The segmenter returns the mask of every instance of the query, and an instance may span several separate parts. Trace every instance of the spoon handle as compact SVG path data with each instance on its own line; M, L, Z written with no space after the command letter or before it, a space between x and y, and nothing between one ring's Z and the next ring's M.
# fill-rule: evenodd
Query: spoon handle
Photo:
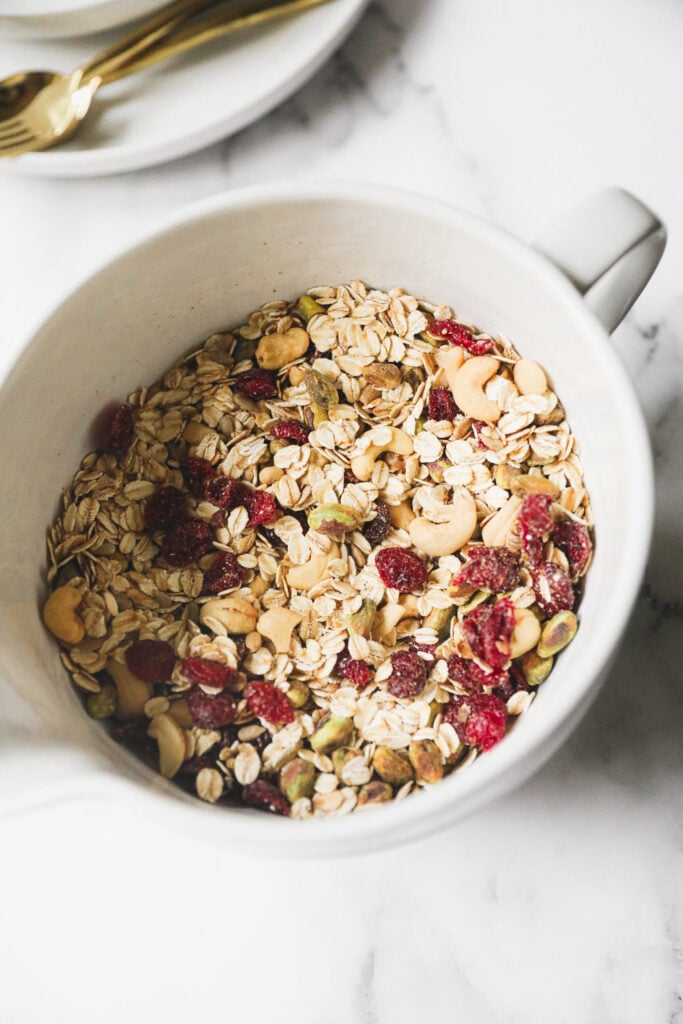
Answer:
M174 0L146 19L132 31L95 55L81 67L82 77L84 84L95 77L108 81L108 75L134 58L165 39L171 33L185 24L194 17L224 2L224 0Z
M113 62L96 66L88 72L91 79L96 75L101 78L101 84L107 84L134 73L147 67L239 30L258 26L279 18L305 11L329 2L331 0L279 0L275 3L271 0L239 0L226 10L223 2L216 7L215 1L208 7L209 13L194 20L185 17L170 30L164 28L162 37L144 45L144 40L140 40ZM203 9L208 8L205 0Z

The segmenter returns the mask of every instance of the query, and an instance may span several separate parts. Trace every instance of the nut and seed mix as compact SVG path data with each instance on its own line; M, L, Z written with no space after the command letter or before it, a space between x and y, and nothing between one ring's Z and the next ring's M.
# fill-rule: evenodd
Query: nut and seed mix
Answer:
M575 607L591 557L592 518L575 437L542 367L519 356L509 341L456 320L453 310L416 299L399 288L384 293L357 282L313 289L293 302L269 301L233 332L216 333L151 387L141 387L116 411L101 448L85 457L63 499L61 513L48 535L50 593L42 613L90 716L107 722L112 737L209 804L239 802L299 819L347 813L410 794L462 768L503 739L578 628Z

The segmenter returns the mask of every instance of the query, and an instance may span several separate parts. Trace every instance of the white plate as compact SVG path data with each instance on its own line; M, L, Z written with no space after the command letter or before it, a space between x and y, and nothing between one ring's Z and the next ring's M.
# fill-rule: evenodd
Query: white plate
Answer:
M30 174L65 177L111 174L156 164L198 150L240 129L261 116L296 90L335 50L359 18L368 0L336 0L328 5L264 27L231 36L103 88L96 97L94 107L73 139L64 145L0 162L3 169ZM116 36L111 34L94 40L13 41L0 48L0 78L24 68L71 70Z
M0 32L4 35L10 34L17 37L40 37L75 36L105 30L135 18L141 18L163 5L168 0L2 0L2 8L0 12Z

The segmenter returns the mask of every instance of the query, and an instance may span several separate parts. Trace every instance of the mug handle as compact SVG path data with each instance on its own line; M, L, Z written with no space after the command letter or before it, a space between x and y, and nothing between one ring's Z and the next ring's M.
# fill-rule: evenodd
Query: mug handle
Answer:
M588 198L535 242L535 247L546 256L569 278L608 333L612 333L636 301L658 265L666 244L666 229L655 213L628 191L614 187L599 191Z

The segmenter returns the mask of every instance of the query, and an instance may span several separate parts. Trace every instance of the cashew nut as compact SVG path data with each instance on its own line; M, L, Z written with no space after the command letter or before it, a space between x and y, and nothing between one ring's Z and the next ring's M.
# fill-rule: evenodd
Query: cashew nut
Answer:
M117 693L117 704L116 717L123 720L127 720L142 717L145 705L152 695L152 686L132 674L125 663L109 659L106 665L106 670L114 681Z
M257 624L257 632L273 642L276 654L287 654L290 647L293 629L303 620L303 615L291 609L280 607L274 607L265 611L259 618Z
M259 471L259 483L264 486L268 486L280 480L284 475L284 471L280 468L276 466L266 466Z
M532 474L526 474L515 477L511 482L511 490L513 495L523 498L528 494L539 494L546 495L555 500L559 497L560 493L559 488L544 476Z
M171 702L167 713L172 718L182 727L185 729L192 729L193 723L187 703L184 697Z
M372 628L372 635L375 640L381 640L387 636L396 626L401 619L408 617L406 610L401 604L389 603L380 608L375 617Z
M414 545L425 554L436 557L451 554L458 550L468 542L476 529L477 521L476 503L469 492L463 490L454 497L453 503L449 510L450 516L446 523L434 523L423 517L416 518L410 525L408 533Z
M249 584L249 588L253 595L260 598L270 587L270 583L261 576L256 576Z
M535 394L542 395L547 391L548 383L545 372L539 364L530 360L523 359L515 363L513 369L513 376L514 382L520 394L525 395Z
M262 369L271 370L279 369L306 353L310 340L308 333L304 329L297 327L292 327L288 331L266 335L260 339L255 351L256 360Z
M484 422L495 422L500 418L501 410L497 404L489 400L484 393L484 385L497 371L500 365L498 360L490 356L477 356L467 359L454 375L451 387L455 401L465 415Z
M152 719L146 733L157 741L159 752L159 770L162 776L169 779L174 777L180 768L186 756L185 730L168 714L159 714Z
M255 629L258 616L257 611L249 601L235 595L230 595L225 597L211 600L202 605L200 612L200 621L215 632L214 623L221 627L229 634L246 635Z
M390 517L393 528L399 529L408 530L412 521L416 518L415 514L413 510L411 501L406 500L395 506L390 506Z
M189 445L197 445L206 437L210 434L214 433L213 429L198 421L193 420L187 423L183 432L183 438Z
M519 657L536 647L541 635L541 625L532 611L524 608L516 608L514 612L515 622L510 642L510 657L514 659Z
M512 495L507 501L482 528L482 538L486 546L506 546L509 535L513 528L522 504L522 499Z
M391 440L384 446L370 445L364 453L352 459L351 464L351 471L359 481L366 482L371 479L375 463L379 455L385 452L391 452L396 454L407 455L412 454L414 450L412 437L399 428L391 428Z
M305 564L292 566L287 570L286 579L288 585L293 589L308 590L326 577L328 564L333 560L339 557L340 551L338 545L333 542L328 552L324 554L314 554Z
M43 609L43 619L46 627L56 638L66 644L73 645L79 643L85 635L85 627L83 622L75 611L81 602L82 593L79 588L70 584L65 584L52 592L48 598Z
M413 594L400 594L398 601L399 605L404 609L405 617L416 617L419 615L418 606L418 598Z
M457 372L463 364L464 360L464 354L463 350L459 345L446 348L439 348L435 353L434 358L437 366L443 369L447 384L452 389L454 385L455 376Z

